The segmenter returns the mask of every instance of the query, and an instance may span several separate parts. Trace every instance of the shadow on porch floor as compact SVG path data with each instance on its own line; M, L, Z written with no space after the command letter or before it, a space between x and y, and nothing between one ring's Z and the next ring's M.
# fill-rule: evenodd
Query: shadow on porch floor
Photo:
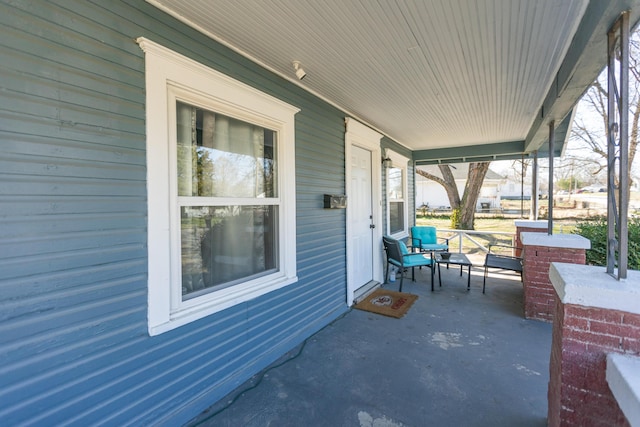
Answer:
M188 424L192 426L341 426L349 427L444 426L546 426L547 390L552 325L523 319L522 287L519 277L511 274L492 276L487 284L487 294L482 294L482 270L478 266L472 269L471 290L467 291L466 270L461 278L457 267L442 270L443 287L436 286L435 292L430 292L428 270L416 271L416 282L405 279L404 291L420 296L404 318L396 319L354 309L281 358L275 365L281 365L256 376ZM397 291L397 282L383 286ZM224 408L237 395L235 402Z

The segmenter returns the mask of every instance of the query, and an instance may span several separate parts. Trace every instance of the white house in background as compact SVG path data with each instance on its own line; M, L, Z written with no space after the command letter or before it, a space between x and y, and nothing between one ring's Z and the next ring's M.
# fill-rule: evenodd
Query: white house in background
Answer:
M416 173L416 208L426 205L431 209L450 209L450 203L446 192L443 186L436 182L426 178ZM477 204L477 210L486 209L488 208L493 209L500 207L500 197L503 186L507 184L507 180L497 173L489 169L486 174ZM450 165L460 196L463 194L467 179L468 173L468 163L460 164ZM428 165L424 166L417 166L417 169L422 170L431 174L441 177L442 175L437 165Z
M501 199L514 199L519 200L523 196L525 200L529 200L531 196L531 182L530 178L525 180L524 185L521 181L509 176L505 176L502 181L498 189L499 194Z

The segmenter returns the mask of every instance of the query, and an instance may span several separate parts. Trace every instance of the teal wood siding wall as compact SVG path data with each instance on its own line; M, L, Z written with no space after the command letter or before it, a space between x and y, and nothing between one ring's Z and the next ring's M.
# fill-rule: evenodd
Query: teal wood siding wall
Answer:
M323 210L323 193L344 194L344 114L179 22L142 1L0 1L0 97L0 425L46 425L103 423L109 425L180 425L346 311L345 210ZM296 116L297 251L299 283L157 336L148 337L147 324L146 184L144 54L133 40L142 35L302 109Z

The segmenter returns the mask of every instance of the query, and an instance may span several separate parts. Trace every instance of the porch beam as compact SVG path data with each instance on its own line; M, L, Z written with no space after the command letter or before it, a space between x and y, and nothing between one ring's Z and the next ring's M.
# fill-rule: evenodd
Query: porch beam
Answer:
M486 161L509 160L521 159L524 154L524 159L532 158L533 153L524 152L524 145L525 141L511 141L509 142L503 142L460 147L429 149L430 150L420 150L413 152L413 159L417 165L445 164L450 163L461 163L475 161ZM566 146L567 141L570 134L570 126L572 122L572 114L565 118L555 129L555 138L556 142L554 155L557 157L561 156ZM539 150L539 156L544 156L548 155L547 147L545 146Z
M457 163L471 161L483 161L502 160L520 158L524 147L524 141L512 141L500 143L475 145L461 147L439 148L427 150L419 150L413 152L413 159L417 165L421 165L443 163Z

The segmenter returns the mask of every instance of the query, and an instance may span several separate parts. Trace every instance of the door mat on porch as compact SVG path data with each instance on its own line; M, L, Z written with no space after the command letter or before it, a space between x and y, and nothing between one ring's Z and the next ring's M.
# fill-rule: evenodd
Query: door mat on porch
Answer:
M396 318L400 318L404 316L414 302L418 299L417 295L387 290L379 288L353 307L355 308Z

